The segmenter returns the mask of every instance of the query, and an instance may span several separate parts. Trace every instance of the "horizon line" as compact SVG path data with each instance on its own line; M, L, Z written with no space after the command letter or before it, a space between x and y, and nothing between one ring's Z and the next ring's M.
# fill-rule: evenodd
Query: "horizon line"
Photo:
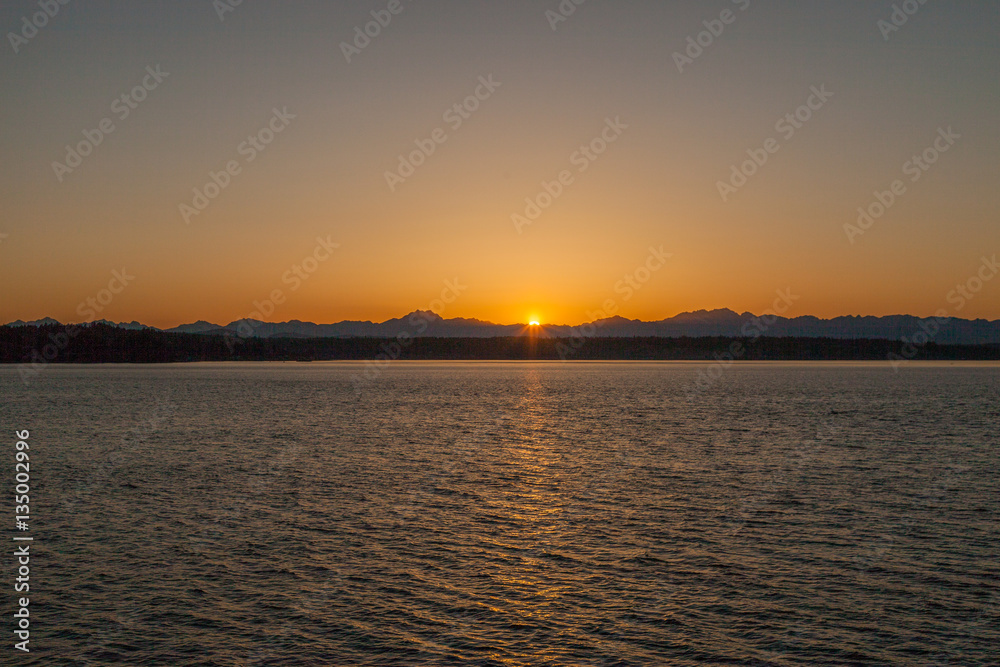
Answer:
M17 319L1 323L0 326L33 325L49 320L62 326L108 323L116 325L136 325L163 331L203 323L222 328L242 322L253 322L272 325L296 323L328 326L347 323L381 325L394 321L407 319L415 315L432 315L431 319L445 322L460 321L476 322L485 325L508 327L520 326L525 327L532 326L529 321L508 323L495 322L474 317L444 317L434 311L425 309L416 309L399 316L380 321L353 319L345 319L323 322L293 318L282 320L265 320L252 317L255 313L222 324L203 319L184 322L172 326L160 327L148 325L136 319L116 321L105 318L91 319L78 322L66 322L47 316L33 320ZM737 317L749 316L753 318L772 317L789 320L810 318L821 321L830 321L842 318L874 318L911 317L916 319L961 320L970 322L981 321L992 323L1000 321L1000 316L996 319L980 318L963 318L940 311L933 315L917 315L906 313L896 313L885 315L857 314L845 314L828 317L806 314L787 316L765 310L758 314L750 311L739 312L729 308L715 308L681 312L658 319L647 320L627 317L616 314L582 321L576 324L544 322L534 325L543 329L547 327L559 327L570 328L603 321L620 320L636 323L651 324L665 322L686 315L729 313Z

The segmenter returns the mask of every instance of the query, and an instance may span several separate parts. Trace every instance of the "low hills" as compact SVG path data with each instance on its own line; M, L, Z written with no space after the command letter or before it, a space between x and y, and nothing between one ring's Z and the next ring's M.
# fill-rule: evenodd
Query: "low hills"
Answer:
M789 318L777 316L761 317L748 312L738 313L726 308L683 313L659 321L645 321L616 317L607 318L576 326L553 324L531 327L526 324L501 324L475 319L456 318L445 319L429 311L417 311L381 323L348 320L330 324L319 324L294 320L283 322L266 322L248 319L237 320L224 325L201 321L170 328L164 332L268 339L343 338L394 338L398 337L473 338L516 337L567 338L577 336L612 338L661 337L668 338L691 337L748 337L913 340L943 344L976 345L1000 343L1000 320L945 318L922 318L909 315L875 316L844 316L828 319L806 316ZM114 323L103 320L95 323L133 330L153 329L137 322ZM40 326L61 324L50 318L31 322L15 321L6 326Z

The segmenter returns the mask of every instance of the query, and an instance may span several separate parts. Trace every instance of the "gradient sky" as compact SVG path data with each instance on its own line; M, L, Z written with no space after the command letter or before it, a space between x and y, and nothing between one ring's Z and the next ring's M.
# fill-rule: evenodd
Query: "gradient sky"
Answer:
M100 295L118 269L135 276L98 316L165 327L201 319L225 323L248 315L276 289L284 298L270 320L385 320L431 304L454 277L466 288L441 314L505 322L581 322L610 298L626 317L653 320L692 310L724 307L760 313L787 287L800 297L786 315L931 314L950 307L945 296L999 249L1000 2L928 2L885 40L877 22L890 20L893 2L828 0L675 2L587 0L553 30L545 13L560 2L402 1L403 10L348 64L340 46L390 2L243 2L221 20L211 0L112 1L72 1L15 52L8 36L0 63L0 235L0 322L45 317L82 322L77 305ZM781 148L724 203L716 185L771 136ZM898 178L907 190L853 245L843 228ZM232 159L242 171L187 225L178 208ZM448 138L393 192L384 175L438 127ZM534 222L517 232L511 218L565 169L574 180ZM116 128L60 183L52 167L106 117ZM916 183L902 169L948 126L961 136ZM237 151L242 141L266 126L275 107L296 116L251 163ZM680 73L673 57L726 8L736 18ZM823 85L834 95L787 141L774 125ZM582 174L570 157L599 134L609 117L629 126ZM459 128L452 129L442 115L491 75L501 84ZM156 65L170 74L122 121L111 107ZM318 236L341 244L296 290L281 277L315 250ZM629 299L614 286L646 262L651 245L673 254ZM957 316L1000 319L1000 284L988 282ZM0 9L3 32L20 32L23 18L39 11L37 0L9 0Z

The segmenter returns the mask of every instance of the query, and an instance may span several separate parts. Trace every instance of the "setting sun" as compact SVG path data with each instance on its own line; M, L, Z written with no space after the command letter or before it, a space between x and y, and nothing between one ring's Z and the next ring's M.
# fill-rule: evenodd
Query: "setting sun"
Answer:
M540 322L538 320L534 320L534 319L530 321L529 322L529 326L540 326Z

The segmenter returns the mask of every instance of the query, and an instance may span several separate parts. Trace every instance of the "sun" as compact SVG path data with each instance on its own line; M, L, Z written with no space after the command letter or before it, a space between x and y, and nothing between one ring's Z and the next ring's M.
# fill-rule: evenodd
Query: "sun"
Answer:
M540 326L540 322L537 320L532 320L529 322L529 326Z

